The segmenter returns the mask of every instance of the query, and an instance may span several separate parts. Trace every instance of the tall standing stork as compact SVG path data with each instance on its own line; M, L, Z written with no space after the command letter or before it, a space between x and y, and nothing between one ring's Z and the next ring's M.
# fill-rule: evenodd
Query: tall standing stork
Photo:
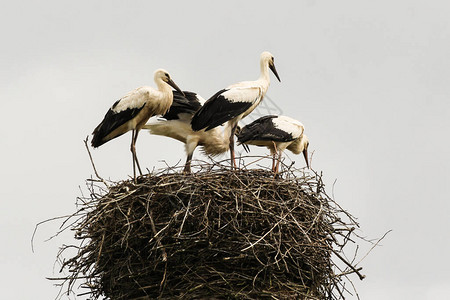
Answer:
M202 146L205 154L215 156L228 151L229 147L229 137L231 129L228 123L214 128L208 131L203 130L197 131L193 131L191 127L191 120L196 111L201 108L205 101L201 96L193 92L183 91L184 97L180 92L174 91L173 103L168 112L161 117L157 117L151 118L142 128L149 130L150 134L165 136L175 139L185 144L185 149L187 157L184 169L184 173L191 173L191 162L194 151L198 146Z
M231 154L231 165L236 168L234 148L234 137L238 123L240 120L252 112L262 100L269 87L270 83L269 68L273 72L278 80L281 81L275 67L273 54L266 51L260 55L260 68L261 72L258 80L239 82L219 91L211 97L193 117L191 122L192 130L197 131L204 129L208 131L226 122L231 129L229 137L229 147Z
M270 151L273 157L272 166L272 171L277 174L282 153L286 148L295 154L302 152L306 162L307 167L309 168L307 149L309 145L308 137L304 133L304 127L302 123L296 120L286 116L280 116L270 115L268 116L264 116L245 126L242 129L238 135L238 142L241 144L245 143L249 145L264 146L270 149ZM278 153L277 163L275 165L275 155Z
M154 74L154 80L157 86L157 90L148 86L140 87L130 92L120 99L115 102L106 114L102 122L94 129L91 143L94 148L98 147L112 139L122 135L131 130L132 132L131 150L133 161L133 173L135 181L136 179L136 164L141 175L143 175L137 158L135 144L140 130L152 115L165 114L172 104L173 99L173 95L171 87L182 93L178 86L172 80L168 72L163 69L157 69Z

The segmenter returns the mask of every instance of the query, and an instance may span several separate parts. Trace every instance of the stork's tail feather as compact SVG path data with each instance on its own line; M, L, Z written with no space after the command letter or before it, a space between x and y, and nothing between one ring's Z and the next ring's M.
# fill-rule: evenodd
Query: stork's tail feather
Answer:
M95 131L94 130L93 135L91 142L92 147L96 148L104 144L106 141L105 142L97 131Z
M102 145L108 141L108 140L105 139L106 134L105 133L103 122L101 122L94 130L92 133L92 138L91 143L92 147L96 148Z

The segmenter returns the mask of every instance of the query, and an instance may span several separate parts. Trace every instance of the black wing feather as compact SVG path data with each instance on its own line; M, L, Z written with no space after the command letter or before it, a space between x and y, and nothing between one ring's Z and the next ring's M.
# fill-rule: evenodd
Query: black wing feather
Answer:
M293 136L289 133L275 127L272 119L279 117L275 115L267 115L269 116L264 116L245 126L241 131L238 136L238 141L240 144L248 142L253 140L266 141L285 142L294 140Z
M198 98L196 93L191 92L187 91L183 91L184 95L177 91L173 91L173 102L167 113L162 117L168 120L172 120L179 119L179 114L184 113L190 114L192 115L201 108L201 104Z
M113 105L108 111L105 116L102 122L94 129L91 144L94 147L98 147L110 140L105 140L106 136L119 127L135 117L142 109L145 105L145 104L138 108L131 108L118 112L113 111L113 110L119 102L121 100L117 100ZM112 138L120 136L118 135Z
M229 90L227 89L222 89L205 102L205 104L197 111L193 117L191 122L191 126L194 131L198 131L202 129L206 128L206 132L207 131L220 125L236 117L251 107L252 103L248 102L230 102L221 94Z

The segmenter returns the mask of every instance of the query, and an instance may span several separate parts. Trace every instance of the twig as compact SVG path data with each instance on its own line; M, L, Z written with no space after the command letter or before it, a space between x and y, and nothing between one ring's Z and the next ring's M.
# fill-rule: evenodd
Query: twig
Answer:
M98 179L107 187L109 187L109 186L105 180L100 176L99 175L96 169L92 156L87 143L88 141L88 136L86 136L86 139L84 141L85 146L89 156L91 164L93 168L95 174Z
M365 275L362 275L359 271L363 269L361 268L356 269L356 268L351 264L343 257L336 251L333 248L333 253L351 269L359 276L360 280L363 280L365 277Z
M391 232L392 232L392 230L388 230L375 244L371 247L367 253L363 256L359 262L354 265L356 266L363 261L376 246Z
M243 252L251 248L252 248L261 241L270 233L278 226L281 221L281 220L279 221L268 231L255 242L250 244L249 246L243 249L240 250Z
M157 243L160 248L161 248L162 254L162 261L165 262L167 261L167 255L165 249L162 244L160 240L161 240L160 237L157 237ZM157 234L156 228L152 217L152 213L150 211L149 216L151 226L154 236L158 235Z
M57 220L62 219L66 219L71 216L63 216L51 218L40 222L36 224L31 238L31 247L33 254L34 252L34 238L38 228L41 225L48 222Z

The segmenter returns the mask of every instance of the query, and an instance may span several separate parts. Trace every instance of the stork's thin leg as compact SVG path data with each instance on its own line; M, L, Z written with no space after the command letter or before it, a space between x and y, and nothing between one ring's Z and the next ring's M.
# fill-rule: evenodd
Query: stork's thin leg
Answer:
M229 141L230 152L231 156L231 163L232 169L237 169L237 165L235 160L234 143L234 136L236 131L237 125L238 124L235 124L232 129Z
M275 172L275 161L276 157L275 159L276 153L273 153L272 158L272 167L271 168L272 172Z
M273 141L272 141L274 148L273 158L272 165L272 170L276 175L277 171L275 168L276 155L278 152L278 150L275 142Z
M187 174L191 173L191 162L193 155L193 153L191 153L187 155L187 158L185 166L183 172Z
M229 143L230 151L231 163L231 167L232 169L236 167L235 159L234 146L234 140L232 136L230 138L230 145Z
M135 163L136 165L135 159L136 155L135 154L135 139L134 130L132 130L132 139L131 143L130 150L132 154L133 168L133 176L135 183L136 181L136 168Z
M135 183L136 181L136 164L137 166L141 176L142 174L142 172L138 162L136 152L136 148L135 146L137 138L138 132L137 130L132 130L132 140L131 147L130 149L132 153L133 163L133 176Z
M275 169L275 176L277 175L279 170L279 166L281 159L282 151L280 151L278 155L278 158L277 163Z
M135 147L135 143L136 143L139 131L137 130L136 129L134 140L134 156L136 163L137 166L140 174L142 176L143 174L140 167L137 156Z

